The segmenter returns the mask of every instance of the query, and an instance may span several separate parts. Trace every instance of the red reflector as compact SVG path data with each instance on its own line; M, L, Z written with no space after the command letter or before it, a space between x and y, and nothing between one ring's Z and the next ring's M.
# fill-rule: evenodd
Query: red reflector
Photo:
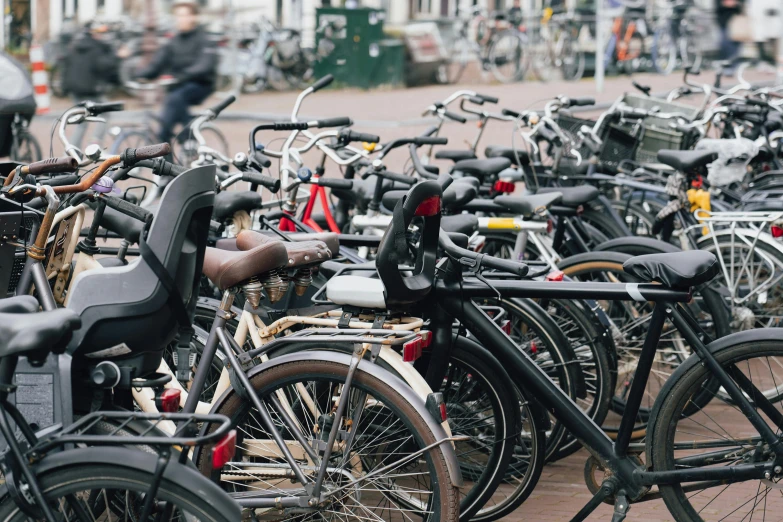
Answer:
M417 360L421 356L422 352L422 338L417 336L416 338L408 342L403 345L403 361L406 362L411 363Z
M432 332L428 331L420 331L419 334L421 337L421 345L422 349L427 348L431 345L432 341Z
M179 408L181 392L179 389L172 388L168 388L163 390L156 400L158 410L167 413L173 413L177 412Z
M212 464L213 470L220 469L235 456L236 446L236 430L231 430L224 438L213 447L212 454Z
M560 271L553 271L546 275L545 280L548 281L563 281L564 277L564 272Z
M771 225L771 233L774 238L779 238L783 236L783 227L773 225L772 227Z
M698 175L696 179L694 179L691 183L692 187L696 189L700 189L702 188L704 183L701 175Z
M415 212L415 216L427 217L434 216L440 213L440 208L441 200L439 196L433 196L426 199L419 204Z
M531 351L531 353L535 355L536 354L538 353L537 345L536 345L535 341L531 341L530 347Z
M445 403L441 403L439 406L441 417L442 422L444 422L449 419L448 418L447 410L446 405Z
M515 186L513 182L499 180L494 183L493 188L493 192L498 193L513 193L515 189Z
M502 322L501 328L507 335L511 335L511 323L508 319Z
M553 230L554 226L553 221L550 219L548 219L547 222L547 234L551 234Z

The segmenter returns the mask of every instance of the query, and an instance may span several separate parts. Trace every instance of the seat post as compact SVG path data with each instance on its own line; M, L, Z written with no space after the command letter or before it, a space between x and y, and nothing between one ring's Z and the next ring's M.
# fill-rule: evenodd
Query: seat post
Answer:
M657 350L666 315L666 309L672 305L662 302L657 302L654 307L648 330L637 365L618 432L614 447L615 455L620 458L625 457L634 427L637 414L642 400L649 375Z

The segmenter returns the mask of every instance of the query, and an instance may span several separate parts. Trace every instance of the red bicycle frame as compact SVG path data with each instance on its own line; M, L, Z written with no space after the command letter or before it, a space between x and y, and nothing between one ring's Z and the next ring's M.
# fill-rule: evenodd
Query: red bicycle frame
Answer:
M341 232L335 221L330 209L325 187L321 186L316 183L310 185L310 196L303 214L302 219L303 223L317 232L324 232L323 228L312 218L312 213L317 199L320 199L323 211L329 228L332 232L337 233ZM289 219L282 217L279 224L279 229L284 232L295 232L295 224ZM317 175L313 179L318 180Z

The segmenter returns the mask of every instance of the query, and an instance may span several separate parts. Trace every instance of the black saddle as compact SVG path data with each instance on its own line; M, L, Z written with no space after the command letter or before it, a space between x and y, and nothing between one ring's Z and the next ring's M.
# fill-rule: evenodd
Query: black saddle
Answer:
M507 210L527 218L533 217L536 213L548 208L552 205L560 202L562 197L559 192L551 192L553 193L521 196L496 196L493 201Z
M65 349L65 340L70 337L70 333L81 326L81 321L79 315L68 309L60 309L49 312L35 313L39 306L37 300L31 296L21 296L0 300L0 307L0 358L15 355L27 355L36 361L43 361L49 352L62 353Z
M440 150L435 153L435 158L440 159L449 160L455 162L471 159L476 159L476 155L472 151L468 150Z
M478 219L475 215L469 214L459 214L455 215L442 217L440 226L445 232L463 234L470 237L478 228Z
M260 193L247 191L227 191L218 193L215 197L213 216L216 221L224 221L231 218L235 212L244 210L248 212L260 208L262 203L262 197Z
M529 165L530 161L529 155L527 151L511 147L495 145L490 145L485 148L485 156L488 158L505 158L509 160L511 164L516 166Z
M353 185L351 189L343 189L333 188L330 193L338 199L350 202L356 205L365 205L371 200L374 194L377 181L377 176L371 175L367 179L353 178ZM406 191L410 189L409 185L384 179L382 186L382 194L394 190L402 190Z
M560 204L569 207L577 207L585 204L599 197L600 193L598 189L591 185L584 185L573 187L552 187L540 188L536 194L561 193L562 197Z
M681 150L670 150L664 149L658 151L657 156L659 162L666 165L670 166L676 170L682 172L689 171L706 165L713 162L719 158L717 152L703 151Z
M624 271L629 274L647 282L658 282L671 288L686 289L711 280L720 272L720 265L716 257L711 253L699 250L679 252L644 255L631 258L623 264Z
M451 171L457 171L467 175L482 177L497 174L511 166L511 161L505 158L499 157L495 158L481 159L464 160L456 162Z

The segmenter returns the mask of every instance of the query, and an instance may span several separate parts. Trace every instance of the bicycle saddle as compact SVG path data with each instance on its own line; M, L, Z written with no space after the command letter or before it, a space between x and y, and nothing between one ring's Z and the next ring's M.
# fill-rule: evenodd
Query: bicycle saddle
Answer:
M332 256L330 251L324 242L315 240L291 242L285 242L255 231L245 230L238 235L236 241L237 246L240 251L246 251L266 245L273 242L282 244L286 250L287 260L285 264L286 268L296 268L314 265L330 259Z
M511 147L495 145L490 145L485 148L485 156L488 158L506 158L514 165L518 166L527 165L530 163L529 155L527 151Z
M442 216L440 225L443 230L450 233L457 233L469 236L478 230L478 219L475 215L469 214L456 214L458 215L446 216Z
M695 169L706 165L713 162L719 158L717 152L703 151L681 150L670 150L664 149L658 151L657 156L658 161L673 168L678 171L683 172Z
M463 160L455 163L452 168L452 172L461 172L464 174L475 176L484 176L497 174L511 166L511 161L506 158L500 157L495 158Z
M234 251L211 248L206 249L202 272L210 281L222 291L239 284L255 276L286 266L288 262L288 254L283 242L271 240L245 251L240 250Z
M218 193L215 197L213 216L216 221L223 221L232 217L235 212L243 210L248 212L260 208L262 201L262 197L260 193L247 191L227 191Z
M600 194L598 189L591 185L583 185L574 187L552 187L540 188L536 194L560 193L563 196L559 203L564 206L571 207L577 207L585 204L599 197Z
M65 340L70 337L70 333L81 326L80 316L70 309L60 309L49 312L34 313L38 310L38 301L30 295L6 299L0 306L0 358L9 356L26 354L38 361L43 360L49 352L62 353L65 349Z
M476 155L472 151L468 150L440 150L435 153L435 159L440 159L449 160L455 162L471 159L476 159Z
M330 193L339 199L357 204L366 204L371 200L374 194L377 181L377 176L371 175L367 179L353 178L353 185L352 189L343 189L333 188ZM382 184L382 192L384 193L393 190L405 190L410 189L408 185L392 181L385 179Z
M720 265L716 257L711 253L699 250L636 256L626 261L622 266L625 272L646 282L658 282L671 288L686 289L711 280L720 272Z
M514 213L522 216L525 218L532 218L536 213L540 212L561 201L562 197L561 193L557 192L550 192L552 193L521 196L496 196L493 201L497 204Z

